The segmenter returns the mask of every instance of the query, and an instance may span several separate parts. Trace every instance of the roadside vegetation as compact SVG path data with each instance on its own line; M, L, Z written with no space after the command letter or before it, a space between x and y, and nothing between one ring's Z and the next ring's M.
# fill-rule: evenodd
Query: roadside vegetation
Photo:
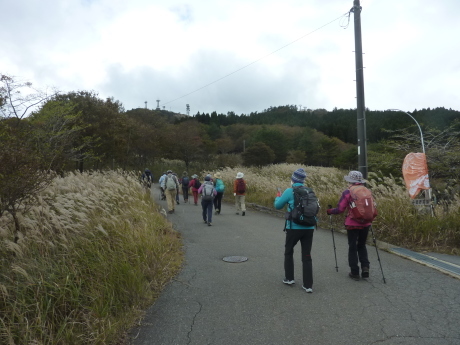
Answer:
M373 227L377 239L396 245L412 249L434 251L458 255L460 254L460 194L451 191L445 191L450 195L450 199L441 202L434 206L435 217L423 207L413 205L402 179L370 173L368 185L372 190L378 205L379 216L375 220ZM330 227L329 218L326 214L327 205L336 206L342 192L348 187L344 177L349 171L332 168L306 166L295 164L278 164L262 167L239 167L222 169L223 181L231 188L237 172L241 171L245 173L245 179L248 185L246 201L252 203L272 208L277 186L283 190L290 187L290 178L293 171L300 167L304 168L308 175L306 184L314 189L320 200L321 208L319 216L320 222L319 226L326 229ZM335 229L343 229L344 215L333 216L334 225ZM233 202L231 191L226 194L226 200Z
M181 239L142 188L134 174L112 172L71 173L63 178L56 178L38 197L38 202L25 213L20 215L21 230L18 234L19 238L15 243L15 226L11 216L0 217L0 344L44 344L115 344L125 330L129 329L147 306L151 304L181 267L182 259Z

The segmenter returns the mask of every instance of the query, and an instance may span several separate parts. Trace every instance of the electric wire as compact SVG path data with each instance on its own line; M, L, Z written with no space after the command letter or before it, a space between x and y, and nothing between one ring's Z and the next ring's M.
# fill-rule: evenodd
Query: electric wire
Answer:
M195 90L184 95L162 104L165 105L171 103L195 93L212 85L240 71L249 67L266 58L295 43L312 34L329 25L338 20L350 15L350 10L331 21L317 28L287 44L261 57L242 67L237 69L232 72L225 75Z

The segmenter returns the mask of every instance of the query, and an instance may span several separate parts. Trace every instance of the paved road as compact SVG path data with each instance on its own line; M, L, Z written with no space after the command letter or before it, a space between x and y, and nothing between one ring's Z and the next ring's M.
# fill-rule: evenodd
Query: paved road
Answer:
M182 345L289 344L344 344L392 344L437 345L460 344L460 281L431 268L383 251L379 251L386 280L384 285L374 246L368 248L372 274L368 280L353 281L348 276L346 236L340 233L335 233L339 271L335 269L331 231L319 229L315 231L312 252L314 275L313 294L307 294L301 287L300 248L296 247L295 258L296 285L288 286L282 284L284 239L283 220L274 216L249 210L245 217L237 216L232 205L224 204L222 214L214 217L212 227L205 226L201 216L201 207L190 204L176 205L176 213L168 217L182 234L186 252L184 268L149 310L141 326L132 331L133 345L172 344ZM221 259L228 256L246 256L248 261L241 263L227 263Z

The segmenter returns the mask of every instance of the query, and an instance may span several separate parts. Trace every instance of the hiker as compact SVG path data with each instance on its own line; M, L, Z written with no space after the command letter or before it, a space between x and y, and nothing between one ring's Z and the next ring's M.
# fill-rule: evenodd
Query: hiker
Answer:
M361 263L361 278L369 278L369 273L370 263L368 259L366 244L368 233L372 222L368 221L362 222L353 218L352 219L351 205L355 202L355 198L353 198L352 193L354 194L358 186L363 186L365 181L361 172L357 171L351 171L343 178L349 183L347 189L343 192L336 208L331 208L326 211L328 215L343 213L346 209L348 212L345 221L345 227L347 231L348 243L348 261L350 268L349 277L355 280L360 280L358 261Z
M208 174L205 178L203 183L198 190L198 193L202 195L201 201L202 209L202 214L204 222L209 226L213 225L212 224L212 216L213 200L217 193L217 192L212 181L211 182L211 178Z
M168 211L170 214L174 213L175 209L175 200L177 191L179 184L176 176L172 174L172 170L167 170L167 174L162 183L162 187L166 196Z
M159 180L159 183L161 195L161 200L165 200L166 198L164 190L162 186L163 186L164 179L166 178L167 174L168 173L164 172L163 173Z
M178 181L177 185L175 201L176 201L177 205L179 205L180 186L180 184L179 180L177 176L177 173L173 172L172 175L175 176L177 181Z
M240 211L242 211L242 216L245 216L246 207L245 206L246 181L245 183L244 178L243 180L244 175L242 172L238 172L234 181L233 190L235 199L236 213L238 216Z
M287 209L285 225L286 238L285 239L284 264L285 276L282 283L289 285L295 284L294 275L294 262L293 257L295 245L300 241L301 245L302 259L303 285L302 288L308 293L312 293L313 277L311 250L315 225L299 225L293 221L291 215L295 207L294 202L294 188L305 187L304 184L307 175L303 168L299 168L292 173L291 180L292 188L288 188L282 193L278 190L274 203L275 209L281 209L287 204Z
M217 171L214 175L215 181L215 188L217 192L217 194L213 201L214 204L215 214L218 215L221 213L221 203L225 188L225 185L222 179L221 173Z
M200 188L201 184L201 183L199 180L197 175L195 173L193 176L192 174L192 179L189 183L189 188L191 188L194 200L194 203L196 207L198 203L198 189Z
M186 171L184 171L183 174L181 181L180 179L180 183L182 186L183 198L185 203L188 203L189 185L190 181L188 175Z
M153 175L149 169L147 168L145 168L145 170L141 177L141 179L143 183L146 188L151 188L151 186L153 182Z

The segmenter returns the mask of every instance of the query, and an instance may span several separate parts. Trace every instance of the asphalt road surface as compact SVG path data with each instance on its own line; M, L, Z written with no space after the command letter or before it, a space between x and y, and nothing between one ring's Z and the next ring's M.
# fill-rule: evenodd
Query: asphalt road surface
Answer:
M367 246L371 263L370 278L358 282L348 278L347 241L345 234L335 233L338 263L338 272L336 272L331 232L328 224L322 224L314 234L312 253L314 275L313 294L308 294L302 289L300 251L300 242L295 249L295 272L296 284L289 286L283 284L284 236L282 219L269 214L248 210L246 216L236 215L234 205L223 204L222 215L213 215L213 227L203 224L200 205L184 204L176 205L176 213L167 216L182 235L185 248L185 264L179 275L169 284L155 303L148 311L140 326L131 331L133 345L174 344L180 345L291 344L311 344L315 345L332 344L392 344L437 345L460 344L460 281L433 269L384 251L379 251L386 281L384 285L375 247ZM248 257L247 262L227 263L222 258L230 256ZM155 201L166 208L166 203L160 200L155 188Z

